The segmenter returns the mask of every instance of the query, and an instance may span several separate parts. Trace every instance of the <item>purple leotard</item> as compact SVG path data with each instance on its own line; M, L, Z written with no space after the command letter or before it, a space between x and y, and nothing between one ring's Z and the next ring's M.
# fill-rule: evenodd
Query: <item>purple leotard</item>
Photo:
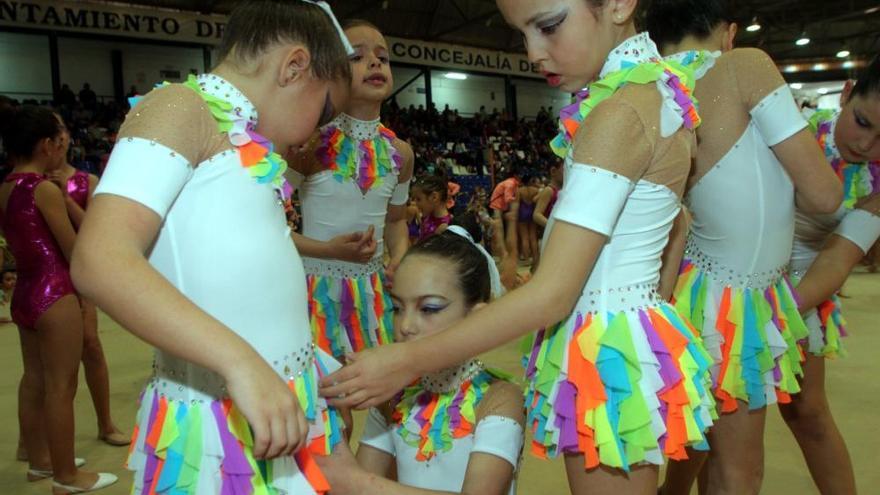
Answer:
M35 191L38 185L48 179L43 175L35 173L16 173L8 176L5 182L14 182L6 207L2 214L2 227L10 249L16 261L18 277L11 304L11 315L14 322L23 328L34 329L39 318L56 302L63 297L76 292L70 277L68 263L36 204Z

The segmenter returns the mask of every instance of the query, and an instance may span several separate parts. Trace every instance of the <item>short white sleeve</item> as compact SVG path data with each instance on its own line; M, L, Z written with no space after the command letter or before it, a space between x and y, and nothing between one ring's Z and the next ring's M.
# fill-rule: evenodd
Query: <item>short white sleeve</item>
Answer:
M163 220L186 183L192 176L194 169L187 159L177 152L157 142L137 137L125 137L120 140L113 149L107 166L95 191L95 195L110 194L125 197L141 204L156 212Z
M880 236L880 217L861 209L856 209L848 212L836 229L835 234L847 239L854 243L866 254Z
M472 452L486 453L503 459L511 464L515 471L518 466L524 440L524 429L516 420L501 416L494 415L485 417L477 424Z
M788 85L783 85L772 92L759 102L750 112L754 122L767 145L774 146L784 141L798 132L807 127L808 123L800 112Z
M410 188L411 180L406 180L408 181L398 183L393 192L390 202L391 206L402 206L407 204L409 197Z
M364 432L360 440L361 444L366 445L387 453L396 457L396 450L394 446L393 436L394 432L392 428L386 421L382 413L377 408L371 408L366 418Z
M634 188L634 183L622 175L600 168L588 165L575 164L566 171L564 184L553 212L554 220L567 222L605 235L610 236L631 192Z

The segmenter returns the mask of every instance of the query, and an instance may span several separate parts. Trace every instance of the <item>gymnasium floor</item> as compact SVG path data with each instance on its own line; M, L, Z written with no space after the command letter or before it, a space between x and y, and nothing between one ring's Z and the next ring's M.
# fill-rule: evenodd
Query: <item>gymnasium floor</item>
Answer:
M859 492L863 494L878 493L880 474L875 456L880 440L880 424L875 420L880 407L880 363L877 359L880 340L878 325L880 294L880 274L855 273L845 289L851 298L844 300L851 335L846 341L849 357L829 363L827 380L832 405L854 460ZM17 333L13 325L0 325L0 362L4 363L4 371L0 377L0 417L8 418L0 424L0 494L48 494L51 489L48 480L28 485L25 481L25 464L14 461L17 438L16 389L21 370ZM112 320L101 314L100 331L111 372L112 402L117 425L130 430L134 419L136 398L150 370L151 352L147 346L119 328ZM817 494L799 450L774 408L768 414L766 438L766 470L763 494ZM122 467L126 453L126 448L109 447L97 440L91 402L82 376L76 404L78 455L87 458L89 469L115 472L121 476L120 484L97 493L112 495L129 493L131 477ZM567 484L561 462L541 461L527 455L519 479L519 493L547 495L567 494ZM512 344L486 355L485 360L491 364L519 373L519 358L516 345Z

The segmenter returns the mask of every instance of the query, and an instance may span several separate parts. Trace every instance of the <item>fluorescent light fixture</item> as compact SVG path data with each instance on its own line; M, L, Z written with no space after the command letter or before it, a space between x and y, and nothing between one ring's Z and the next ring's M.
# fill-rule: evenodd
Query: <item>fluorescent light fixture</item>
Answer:
M461 80L465 80L468 78L467 74L456 72L449 72L445 74L446 79Z
M823 71L827 69L828 68L827 64L823 63L817 63L812 66L812 70L815 71Z
M848 50L841 50L835 55L839 58L845 58L849 57L850 53L850 51Z
M850 69L855 67L855 62L853 61L846 61L842 63L842 68L846 69Z
M824 87L817 89L817 93L821 95L824 95L829 93L829 89L827 88Z
M805 33L801 35L801 37L794 43L798 46L804 46L808 45L811 41L809 37L806 36L806 33Z
M751 32L755 32L759 31L763 28L762 27L758 21L757 17L754 17L751 23L747 28L746 26L746 31Z
M795 90L799 90L803 89L803 84L801 83L794 83L790 84L790 87Z
M788 65L782 70L787 73L791 73L798 72L799 70L799 66L797 65Z

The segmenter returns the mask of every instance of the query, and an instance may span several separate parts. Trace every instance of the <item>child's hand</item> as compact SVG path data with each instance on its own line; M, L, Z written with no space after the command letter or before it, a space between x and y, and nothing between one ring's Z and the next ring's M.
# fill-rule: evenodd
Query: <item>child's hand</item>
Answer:
M334 238L329 241L332 247L333 258L343 261L358 263L368 263L374 256L377 249L377 244L374 238L375 226L371 226L364 232L357 232L339 236Z
M309 426L296 397L279 376L258 356L253 362L245 362L234 367L230 376L226 377L226 386L233 401L249 423L254 433L254 441L253 454L256 459L270 459L290 455L306 445Z

